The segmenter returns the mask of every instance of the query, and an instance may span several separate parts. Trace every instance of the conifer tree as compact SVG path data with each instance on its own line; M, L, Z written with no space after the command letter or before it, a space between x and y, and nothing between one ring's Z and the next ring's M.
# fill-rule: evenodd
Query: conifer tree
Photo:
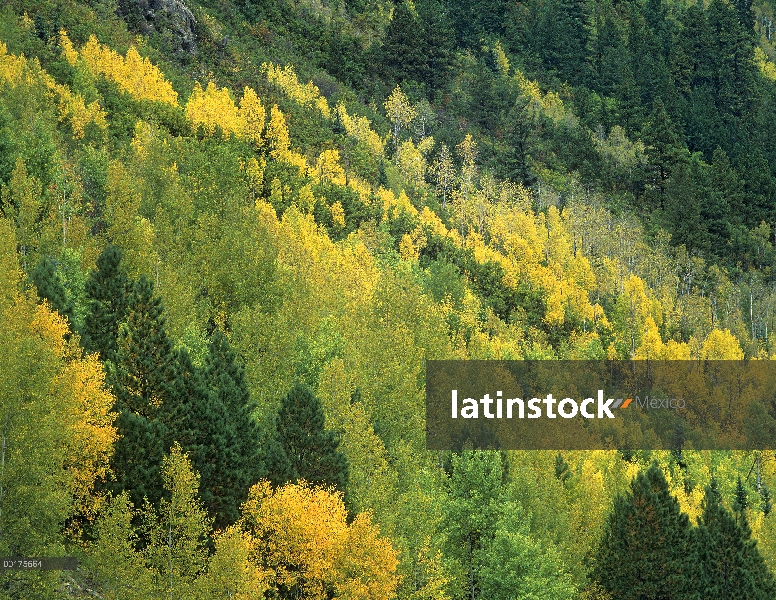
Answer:
M761 503L761 508L764 516L768 516L771 512L773 507L772 504L772 499L770 490L767 486L763 484L760 494L762 502Z
M702 513L697 529L693 531L693 557L697 569L696 590L698 597L711 600L763 600L773 598L776 592L773 577L767 568L756 546L756 541L751 539L751 532L744 511L738 521L724 508L716 481L712 480L711 484L706 488ZM745 493L741 485L740 490Z
M160 421L146 418L123 406L114 422L120 437L114 445L114 453L111 459L111 466L115 479L106 486L114 495L126 491L133 505L142 506L145 500L155 503L161 498L163 491L159 468L165 453L165 442L167 438L167 429Z
M642 138L646 146L646 151L649 162L649 168L651 173L650 182L659 194L659 201L662 209L667 185L672 172L672 167L677 160L682 147L681 139L665 108L663 102L659 100L655 102L654 108L643 131Z
M259 449L260 431L253 415L256 405L251 399L244 371L226 337L220 330L216 330L211 337L205 365L205 377L207 385L217 401L224 406L228 426L234 433L233 445L238 461L233 480L233 492L237 501L236 506L246 498L249 487L257 482L263 473L263 465L261 461Z
M384 44L382 50L382 65L385 70L385 78L401 83L407 81L422 82L425 78L425 58L422 54L422 49L418 41L418 35L421 24L406 1L400 1L394 6L392 19L386 30Z
M52 257L44 256L38 262L30 274L30 279L35 286L40 299L48 301L53 309L57 310L61 315L67 317L71 330L75 330L74 315L74 308L72 300L69 298L60 276L56 269L56 265Z
M617 497L607 520L592 572L592 578L613 597L621 600L654 599L677 600L684 599L692 588L692 575L687 555L690 541L690 526L688 516L681 512L677 499L670 494L666 480L660 468L654 462L647 471L640 472L632 482L629 493Z
M749 505L748 495L742 480L740 476L738 476L732 506L733 510L737 516L737 520L740 520L742 515L744 515Z
M276 462L283 467L282 458L284 454L290 464L291 481L304 480L313 485L332 486L345 493L348 484L349 468L346 457L338 450L339 442L338 436L333 432L325 429L325 418L320 401L307 386L297 382L283 399L277 418L277 437ZM270 471L270 478L274 485L281 485L288 482L283 473Z
M193 365L186 349L182 349L177 352L175 376L170 400L162 411L170 433L166 446L179 441L184 451L189 452L194 469L201 475L199 497L216 521L217 527L222 528L235 522L239 516L238 507L247 496L248 482L243 470L243 460L231 408L224 403L222 395L209 388L204 374Z
M115 491L128 490L133 504L140 506L146 495L153 503L161 497L162 485L159 470L168 435L165 425L159 418L160 408L171 402L175 372L175 356L165 330L160 298L154 296L151 282L143 276L135 283L127 305L126 322L121 324L115 357L115 364L108 373L116 399L116 408L120 413L116 423L120 438L116 444L112 465L116 478Z
M128 296L130 289L129 282L121 267L122 251L114 245L108 245L97 258L97 269L91 272L85 284L85 294L89 305L89 309L84 320L82 343L85 349L90 352L97 352L103 361L109 360L115 361L119 324L125 319Z
M126 322L121 324L117 341L116 366L114 373L114 390L119 406L127 408L150 418L155 418L159 407L169 397L174 376L174 355L171 342L166 333L162 306L160 298L154 295L152 284L144 275L134 285L128 302Z

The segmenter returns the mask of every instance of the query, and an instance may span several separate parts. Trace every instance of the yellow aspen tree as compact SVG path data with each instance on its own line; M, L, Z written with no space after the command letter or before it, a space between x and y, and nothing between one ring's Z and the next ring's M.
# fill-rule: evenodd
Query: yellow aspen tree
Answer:
M500 76L504 78L508 77L510 69L510 63L501 45L498 41L493 49L492 53Z
M644 331L640 345L636 350L634 357L637 360L656 360L662 358L664 351L663 343L656 325L652 316L647 316L644 326Z
M728 329L724 330L715 329L708 335L701 348L699 358L703 360L743 360L744 354L737 340Z
M324 489L310 487L304 483L287 485L273 491L268 482L263 481L252 488L243 509L243 514L239 524L246 533L250 534L255 545L253 557L259 567L269 571L269 582L272 587L288 589L295 587L307 598L323 600L327 597L327 589L333 588L336 596L356 600L378 600L392 595L398 583L395 575L397 556L389 540L380 537L378 527L372 523L370 515L362 513L349 525L341 495Z
M133 185L129 174L120 162L112 161L108 167L106 207L107 232L113 242L122 247L125 253L125 264L131 274L138 277L141 273L151 274L154 270L158 259L155 249L155 234L153 226L148 219L139 215L141 197Z
M266 137L269 144L270 151L270 155L277 160L287 160L290 154L290 138L284 115L278 108L276 104L270 109L270 119L267 128Z
M186 116L195 127L201 125L207 134L212 135L218 126L225 135L234 134L240 136L243 132L243 124L239 112L226 88L218 89L213 82L209 82L207 88L203 91L201 85L197 82L186 105Z
M392 128L394 144L394 148L398 150L401 132L409 126L416 116L416 111L409 101L407 97L398 85L384 103L387 115L392 124Z
M16 242L12 227L6 219L0 219L0 354L3 358L3 367L0 371L0 436L6 451L0 471L0 544L4 551L16 547L35 553L57 545L61 541L62 525L72 516L93 518L96 498L88 498L96 480L105 474L115 434L111 410L114 400L103 386L102 366L92 357L84 359L76 340L70 336L66 320L22 290L22 274L17 261Z
M9 184L3 189L3 200L6 216L11 218L15 222L17 238L22 261L22 266L26 271L29 265L30 254L34 252L38 244L38 221L42 208L42 192L40 184L36 178L29 176L22 157L17 157L16 162Z
M339 151L335 149L331 149L320 152L316 167L318 177L322 180L327 180L338 185L345 185L346 176L344 170L340 164L340 158Z
M441 192L442 198L442 208L446 209L447 205L447 201L454 184L456 174L450 151L445 144L442 144L440 151L432 165L432 171L434 175L438 196Z
M382 156L384 147L384 141L377 133L372 130L371 123L367 117L349 116L343 103L339 103L336 109L338 117L348 135L363 143L374 156Z
M242 122L242 129L244 137L257 149L262 146L266 115L266 111L255 91L249 87L245 87L240 103L239 112L239 116Z
M74 511L90 520L94 518L103 503L102 495L93 493L96 480L106 479L109 469L109 457L117 437L113 424L115 415L111 412L115 399L106 386L104 371L95 353L82 358L68 361L55 380L58 389L69 390L69 402L61 404L61 409L71 412L64 420L73 423L71 440L65 468L72 474Z
M263 63L262 69L266 74L269 81L277 86L281 89L293 100L299 104L305 106L310 106L316 109L326 118L331 118L331 113L328 104L325 98L321 96L318 87L310 81L306 84L300 84L293 66L289 64L284 67L276 66L271 63Z
M298 206L301 211L308 214L312 213L315 205L316 199L309 184L308 184L299 188L297 203Z
M102 509L94 527L94 540L87 544L87 557L84 567L88 577L88 589L94 597L100 597L112 600L150 600L155 597L152 573L146 566L143 555L137 551L138 537L132 522L135 516L135 512L126 491L118 496L110 499Z
M251 537L241 531L234 525L224 531L216 534L213 543L215 550L213 555L208 562L206 573L199 578L196 585L197 597L203 600L214 598L230 598L234 600L251 600L264 597L264 593L270 589L267 582L268 574L251 560L255 545Z
M336 201L331 207L332 218L335 228L339 229L343 229L346 225L345 216L345 212L340 202Z
M162 102L177 106L178 96L161 71L146 58L141 57L134 46L130 47L125 58L108 47L100 44L93 34L79 52L80 56L94 75L102 75L115 83L134 98L140 100L144 99Z
M396 156L396 160L397 166L403 177L416 189L421 188L425 183L425 176L427 165L424 154L411 140L407 140L399 145ZM433 138L431 143L433 144Z
M241 168L245 174L251 195L251 199L254 203L259 196L263 186L264 178L264 173L266 166L266 160L262 157L260 162L254 157L250 157L246 163L241 163Z
M207 559L206 540L211 531L212 520L198 498L199 474L193 470L189 459L176 442L167 456L163 459L162 474L165 489L169 496L160 500L158 507L145 505L142 515L149 543L144 553L148 564L154 570L156 588L158 592L170 597L180 597L194 586L195 580L203 573Z

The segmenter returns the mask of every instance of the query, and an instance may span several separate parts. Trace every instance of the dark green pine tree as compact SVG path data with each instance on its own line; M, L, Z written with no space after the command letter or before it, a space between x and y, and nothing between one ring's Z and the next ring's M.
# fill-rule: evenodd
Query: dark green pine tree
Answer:
M423 55L418 33L421 29L421 23L406 1L401 0L394 6L392 18L386 30L384 42L381 51L381 59L380 63L386 80L398 83L407 82L422 83L426 78L426 59Z
M28 277L35 286L40 300L47 300L53 309L57 310L61 315L67 318L70 325L71 330L75 330L73 301L69 298L61 277L57 271L55 261L50 257L44 255L38 262Z
M204 374L194 366L186 349L182 349L177 352L175 376L170 395L161 408L159 417L167 426L168 436L165 446L170 448L175 441L180 443L184 451L189 453L193 468L200 473L199 496L220 529L234 523L239 516L238 507L245 500L247 487L241 472L241 462L235 429L221 395L209 390Z
M446 87L455 56L455 31L450 13L445 3L440 0L426 0L416 3L419 18L422 25L422 35L421 48L424 56L423 81L426 87L427 95L432 98Z
M530 35L532 49L542 62L542 67L550 74L555 76L562 82L568 82L574 85L582 85L586 76L585 61L588 38L587 20L585 4L582 0L549 0L532 3L536 24Z
M660 468L654 463L645 471L640 472L632 482L630 492L616 498L604 528L604 533L595 557L591 577L614 598L621 600L683 600L690 597L692 574L688 557L690 526L688 517L681 512L677 499L670 494L666 480Z
M748 494L740 476L737 479L732 506L734 512L738 521L739 521L744 517L749 505Z
M703 512L697 527L693 532L693 556L697 571L696 594L705 600L771 600L776 592L773 578L756 546L756 540L751 540L751 533L744 511L739 522L723 507L716 481L712 481L706 489L703 505Z
M144 275L135 284L128 300L126 321L121 324L117 341L116 364L112 374L112 382L118 405L150 418L156 418L160 406L169 397L175 376L175 356L171 342L166 333L161 299L154 295L152 284Z
M115 480L108 482L105 487L115 495L126 491L135 507L143 506L145 499L155 504L162 497L163 487L159 469L166 450L167 429L161 421L149 419L124 407L119 410L115 425L121 436L114 445L114 453L111 459L111 465Z
M589 45L588 60L592 81L597 92L604 96L614 96L618 89L618 84L625 66L625 62L627 55L627 48L623 36L617 26L616 14L611 6L603 3L595 17L596 33L590 40Z
M642 140L646 147L646 153L648 160L648 181L657 197L655 202L661 209L664 205L666 188L672 172L672 168L682 152L683 146L680 136L672 122L661 100L657 100L642 133Z
M160 499L163 489L159 470L162 453L168 450L166 428L159 418L160 408L170 401L175 377L175 355L164 327L163 309L159 298L154 296L151 282L142 276L134 285L128 301L126 323L121 323L115 356L115 364L111 363L108 370L108 378L116 398L115 408L121 414L116 424L120 438L116 443L112 465L116 480L114 491L128 490L136 506L146 494L151 502Z
M533 133L537 130L535 118L529 108L529 99L521 94L516 99L506 116L504 122L504 131L505 151L500 155L499 167L499 175L515 182L530 186L536 181L531 171L531 156L537 146Z
M563 483L564 485L571 476L568 463L565 460L560 452L556 455L555 468L555 477Z
M248 489L264 475L264 467L260 454L260 432L254 416L256 405L251 399L244 371L226 337L220 330L216 330L211 337L205 368L205 377L207 385L215 400L224 407L227 427L235 434L230 444L237 459L232 476L232 488L230 492L234 500L235 510L247 497Z
M85 284L85 295L88 302L89 309L85 317L82 335L82 346L89 352L97 352L102 360L115 361L116 357L119 324L125 319L127 303L131 288L129 281L121 267L121 249L109 244L98 257L96 270L91 272Z
M765 485L763 485L760 492L761 500L761 507L763 514L767 517L771 513L773 508L772 503L772 499L770 489Z
M672 234L672 242L677 245L684 244L689 251L696 250L707 253L711 250L709 235L707 228L708 223L704 218L704 207L708 207L709 190L706 181L705 163L701 161L699 153L691 156L686 150L677 155L670 178L666 185L665 204L667 218L666 227Z
M739 21L744 31L749 35L754 36L756 19L753 9L753 0L735 0L734 3L735 10Z
M339 440L336 433L325 429L325 418L320 401L307 386L297 382L284 398L277 416L277 441L279 448L275 450L276 460L283 467L282 461L283 455L288 460L292 477L286 480L287 474L270 471L269 476L274 485L281 485L289 481L304 480L312 484L332 486L342 492L346 492L349 476L349 467L346 457L338 450Z

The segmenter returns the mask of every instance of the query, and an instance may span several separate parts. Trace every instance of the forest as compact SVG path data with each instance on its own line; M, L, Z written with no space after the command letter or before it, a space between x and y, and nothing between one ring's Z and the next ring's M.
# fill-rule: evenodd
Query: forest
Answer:
M0 557L77 557L77 570L0 570L0 598L19 599L611 600L776 599L775 452L771 450L634 450L615 444L587 451L426 450L425 361L447 359L548 360L771 360L776 358L776 53L771 0L5 0L0 18ZM757 416L763 439L776 441L776 397ZM729 405L709 399L709 418L726 418Z

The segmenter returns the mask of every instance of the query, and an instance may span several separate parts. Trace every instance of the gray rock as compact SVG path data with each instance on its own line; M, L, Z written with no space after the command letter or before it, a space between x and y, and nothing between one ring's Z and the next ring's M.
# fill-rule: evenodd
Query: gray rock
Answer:
M197 51L196 30L197 22L192 12L182 0L119 0L118 14L126 20L131 27L135 27L142 33L147 35L153 32L163 33L167 32L171 35L175 52L196 55Z

